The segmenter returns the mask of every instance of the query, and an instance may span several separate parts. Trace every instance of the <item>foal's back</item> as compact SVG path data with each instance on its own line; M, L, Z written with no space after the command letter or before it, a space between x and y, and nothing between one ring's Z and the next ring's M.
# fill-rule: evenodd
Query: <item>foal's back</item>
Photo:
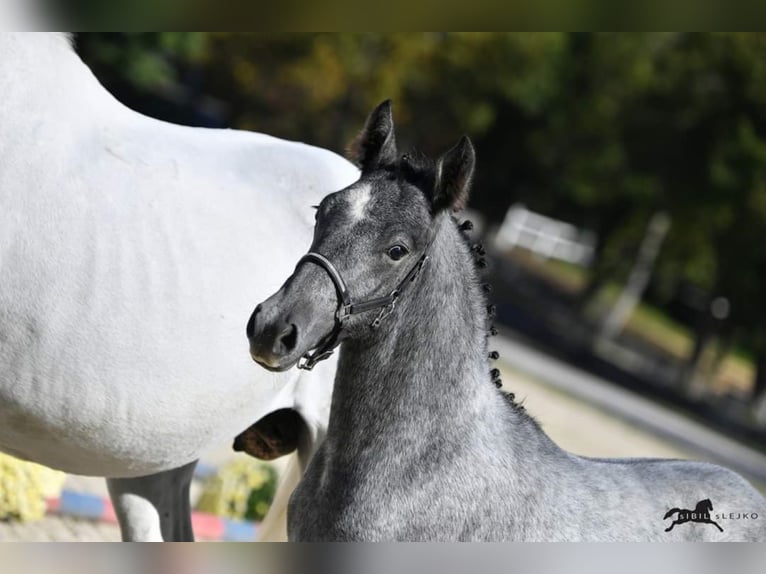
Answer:
M484 462L496 461L491 470L481 463L476 464L475 480L483 481L487 475L495 477L493 489L482 509L487 514L475 513L476 527L467 538L515 540L562 541L766 541L766 499L736 472L710 463L681 460L653 459L598 459L576 456L557 447L535 422L522 415L527 420L506 427L507 439L496 445L495 452L506 454L487 458ZM711 519L720 522L723 532L710 523L689 522L666 531L673 519L663 519L672 508L693 508L706 498L712 501Z

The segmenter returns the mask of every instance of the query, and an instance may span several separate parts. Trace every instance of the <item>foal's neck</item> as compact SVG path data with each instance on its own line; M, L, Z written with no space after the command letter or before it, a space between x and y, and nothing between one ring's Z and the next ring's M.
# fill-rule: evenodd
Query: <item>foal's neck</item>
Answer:
M379 439L400 440L443 440L446 434L460 431L463 421L469 426L487 409L491 410L503 401L490 380L486 340L487 328L487 312L470 251L453 221L443 214L444 219L430 249L429 258L418 278L399 299L397 309L375 330L358 339L346 341L342 346L333 399L328 438L344 442L346 451L380 444Z

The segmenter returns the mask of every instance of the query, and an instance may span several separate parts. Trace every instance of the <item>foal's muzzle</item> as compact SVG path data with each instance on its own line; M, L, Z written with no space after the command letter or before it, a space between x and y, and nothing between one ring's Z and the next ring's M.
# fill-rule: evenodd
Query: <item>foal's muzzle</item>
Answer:
M284 319L280 316L288 310L279 308L285 306L284 288L255 309L248 322L246 332L250 342L250 353L254 361L268 369L275 371L286 370L296 363L300 369L311 370L317 362L329 358L344 336L347 322L352 316L377 311L375 317L369 324L370 328L377 329L385 318L392 313L399 297L417 278L429 256L427 248L392 291L382 296L358 301L353 298L340 272L330 260L317 252L309 252L297 262L295 274L306 262L320 267L331 280L336 293L336 307L333 317L333 326L321 331L311 319L312 311L309 304L296 306ZM314 324L315 334L302 332L302 326ZM302 320L298 320L297 314L302 315Z
M275 371L282 371L291 367L294 361L287 361L295 351L299 340L299 328L297 324L288 320L271 322L258 319L262 311L262 305L258 305L250 317L246 329L246 333L250 343L250 353L253 360L265 368Z

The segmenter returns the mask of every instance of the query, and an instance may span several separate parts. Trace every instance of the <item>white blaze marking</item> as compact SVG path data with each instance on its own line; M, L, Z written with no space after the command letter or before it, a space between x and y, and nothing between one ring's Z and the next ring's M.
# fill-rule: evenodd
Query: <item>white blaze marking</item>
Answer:
M354 221L359 221L364 217L365 209L371 197L371 190L369 185L365 184L357 187L349 191L351 191L348 198L350 215Z

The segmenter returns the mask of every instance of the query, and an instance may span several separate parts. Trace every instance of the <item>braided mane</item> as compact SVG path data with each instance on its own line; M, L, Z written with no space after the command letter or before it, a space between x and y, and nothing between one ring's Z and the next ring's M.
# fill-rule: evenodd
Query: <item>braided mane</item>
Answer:
M469 220L465 220L459 224L453 216L452 220L458 227L461 236L469 248L480 275L484 274L487 267L486 252L484 246L480 243L474 243L468 233L473 230L473 223ZM495 386L504 396L510 405L520 411L525 411L525 407L521 404L516 402L514 393L502 391L502 381L500 378L500 372L498 368L492 368L490 371L491 378ZM496 305L487 303L486 307L487 313L487 337L496 336L498 332L493 322L496 315ZM485 298L487 294L491 292L491 284L485 281L482 285L482 291ZM498 351L494 350L488 353L488 359L492 361L498 360L500 356Z

